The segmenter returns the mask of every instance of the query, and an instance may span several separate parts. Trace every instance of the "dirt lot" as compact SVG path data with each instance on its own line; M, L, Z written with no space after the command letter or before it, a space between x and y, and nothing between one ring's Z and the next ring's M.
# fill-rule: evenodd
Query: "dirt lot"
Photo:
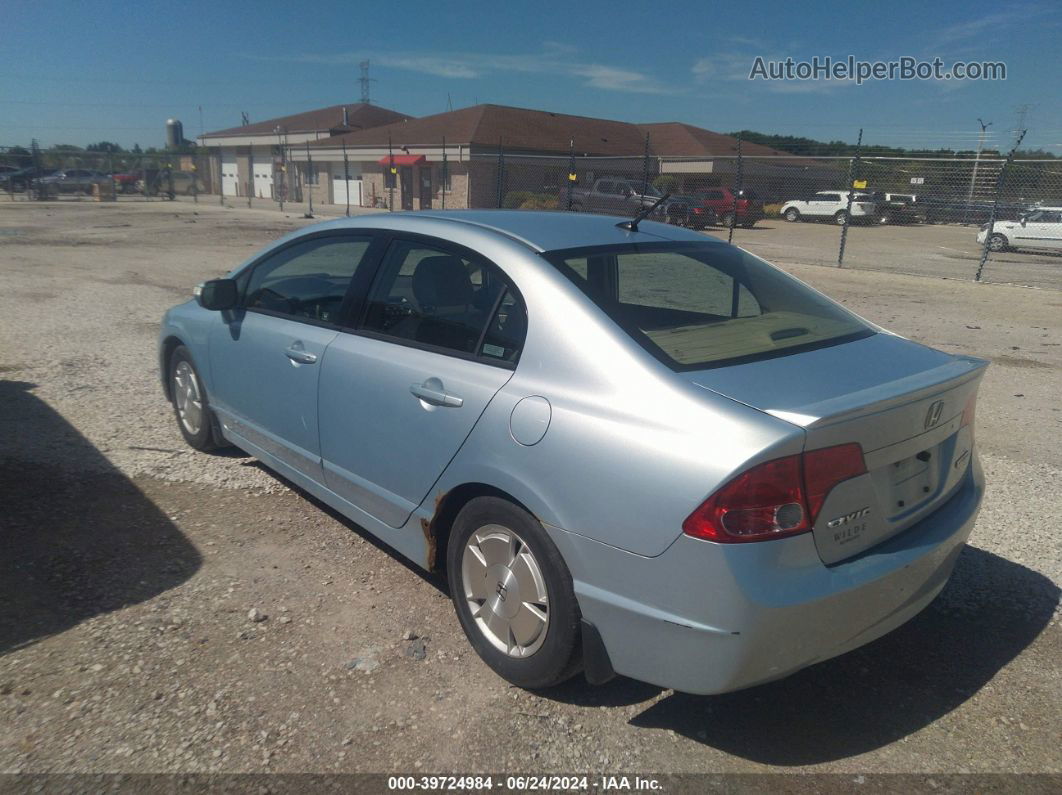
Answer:
M422 576L349 523L238 454L202 455L184 448L157 382L155 339L159 315L200 280L225 272L270 239L307 221L272 211L174 203L99 205L86 203L0 205L0 514L5 552L0 558L0 772L36 771L717 772L1062 772L1062 640L1057 614L1062 555L1057 529L1062 489L1062 293L860 270L842 271L784 260L790 270L871 319L919 341L992 359L979 406L978 431L990 489L977 528L945 593L914 622L862 649L768 686L718 697L691 697L622 679L594 689L580 679L535 695L507 686L480 663L462 636L441 580ZM771 222L760 232L739 231L737 241L771 257ZM792 241L836 231L823 225L785 225Z

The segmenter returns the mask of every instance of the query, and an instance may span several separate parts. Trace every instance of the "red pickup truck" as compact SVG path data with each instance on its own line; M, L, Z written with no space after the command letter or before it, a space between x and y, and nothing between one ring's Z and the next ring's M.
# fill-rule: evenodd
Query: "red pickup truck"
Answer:
M703 210L710 209L718 219L718 224L729 228L733 215L735 226L750 228L759 220L764 217L763 202L751 190L741 190L736 193L725 187L707 189L694 195L694 201L690 207L689 219L692 226L698 226L698 221L703 218L702 227L712 223L711 214Z

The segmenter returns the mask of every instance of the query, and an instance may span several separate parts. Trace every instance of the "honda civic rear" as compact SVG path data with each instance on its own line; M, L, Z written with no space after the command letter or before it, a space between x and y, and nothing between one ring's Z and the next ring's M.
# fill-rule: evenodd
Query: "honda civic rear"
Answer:
M948 355L876 328L743 251L642 247L639 251L574 252L554 260L634 340L672 371L676 380L706 402L706 423L720 423L715 414L722 399L751 431L752 411L777 422L757 444L742 446L705 432L705 455L723 461L739 446L744 458L719 468L706 463L703 499L690 504L676 536L664 550L618 550L605 533L558 532L572 566L583 617L597 629L616 672L693 693L718 693L772 680L872 641L913 617L941 591L974 524L983 491L983 477L975 456L973 427L977 391L986 363L976 358ZM670 472L678 494L697 465L676 458Z

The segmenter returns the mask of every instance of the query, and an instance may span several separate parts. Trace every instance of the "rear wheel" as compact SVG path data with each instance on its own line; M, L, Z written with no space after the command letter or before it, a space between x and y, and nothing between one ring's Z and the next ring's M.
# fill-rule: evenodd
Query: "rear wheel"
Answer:
M800 214L798 210L794 208L790 208L786 210L783 216L786 221L791 222L797 222L800 218Z
M447 551L448 580L457 615L468 640L482 659L502 678L523 688L545 688L561 683L573 675L580 664L580 615L569 571L560 554L536 518L512 503L497 497L480 497L469 502L456 517Z
M834 222L838 225L845 225L848 221L848 216L846 211L842 210L837 212L834 216Z
M728 228L734 223L735 219L735 215L731 212L727 212L720 218L720 222L722 226Z
M170 357L169 380L170 392L179 429L186 442L196 450L208 451L218 447L214 432L212 417L206 393L187 348L179 345Z
M989 240L989 249L994 252L1003 252L1007 250L1009 246L1009 242L1005 235L998 233L993 233Z

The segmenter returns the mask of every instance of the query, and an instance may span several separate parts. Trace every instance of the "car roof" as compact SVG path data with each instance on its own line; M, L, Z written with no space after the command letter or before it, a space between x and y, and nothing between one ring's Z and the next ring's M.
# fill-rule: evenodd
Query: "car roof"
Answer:
M727 245L717 239L683 228L647 220L641 222L636 232L617 227L625 218L574 212L515 210L423 210L415 212L372 214L330 222L326 225L333 228L385 227L416 233L416 220L444 221L500 235L519 242L538 252L542 252L590 246L671 241ZM437 230L425 230L425 234L437 234Z

